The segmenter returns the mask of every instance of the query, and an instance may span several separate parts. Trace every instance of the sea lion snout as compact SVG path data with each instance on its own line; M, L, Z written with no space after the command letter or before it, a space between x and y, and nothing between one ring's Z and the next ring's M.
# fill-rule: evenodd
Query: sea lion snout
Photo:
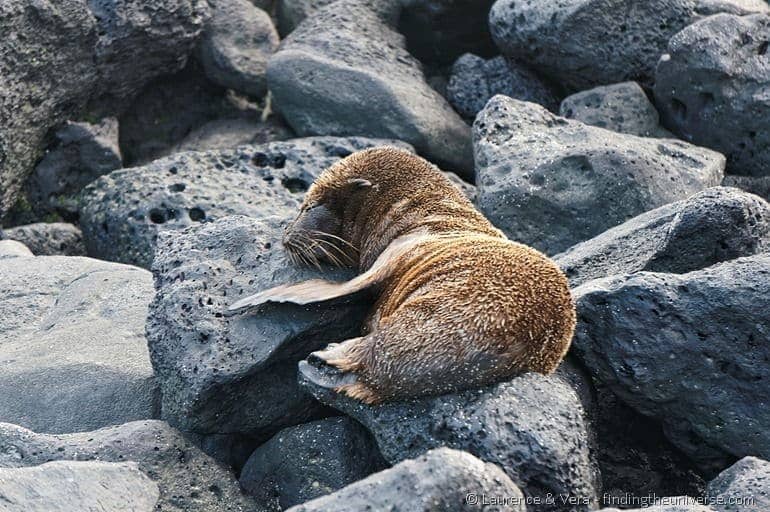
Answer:
M340 237L341 226L342 222L338 214L324 203L318 203L303 207L293 222L285 229L282 240L282 244L295 263L316 266L320 263L326 263L338 266L351 266L355 264L355 257L352 253L350 244Z

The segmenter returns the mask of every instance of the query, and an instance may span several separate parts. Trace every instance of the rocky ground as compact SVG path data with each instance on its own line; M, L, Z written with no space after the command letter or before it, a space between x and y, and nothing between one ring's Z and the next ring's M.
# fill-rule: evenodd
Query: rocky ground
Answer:
M494 510L566 512L647 508L650 512L770 511L770 191L770 7L765 0L163 0L144 2L105 0L0 1L0 409L0 509L10 511L229 511ZM280 247L280 234L311 183L324 168L355 151L381 145L397 145L437 163L505 234L550 254L568 275L579 312L571 353L554 376L527 374L485 389L368 407L323 389L324 371L304 361L308 353L357 333L369 304L362 302L267 307L260 315L227 318L222 311L236 298L273 285L318 276L319 271L293 267ZM345 280L351 272L327 269L322 275Z

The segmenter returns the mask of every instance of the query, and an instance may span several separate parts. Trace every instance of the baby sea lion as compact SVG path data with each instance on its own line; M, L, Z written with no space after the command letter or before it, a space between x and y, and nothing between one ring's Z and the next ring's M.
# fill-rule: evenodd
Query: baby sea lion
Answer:
M484 386L529 371L553 373L569 348L575 325L575 311L566 277L550 259L532 248L507 240L435 166L412 153L394 148L375 148L351 154L322 173L307 193L298 216L287 229L283 243L293 261L317 265L319 261L359 267L360 275L347 282L315 280L276 287L231 304L230 313L238 313L267 302L316 303L370 289L377 298L361 336L331 346L310 356L345 373L335 390L370 404Z

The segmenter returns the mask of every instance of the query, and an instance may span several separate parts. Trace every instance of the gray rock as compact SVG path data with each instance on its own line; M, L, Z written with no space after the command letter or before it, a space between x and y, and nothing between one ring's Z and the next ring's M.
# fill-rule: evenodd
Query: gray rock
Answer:
M7 239L19 241L25 245L36 255L47 255L80 256L85 255L85 248L81 230L72 224L64 223L38 223L6 229L4 234Z
M332 3L337 0L278 0L276 11L276 15L279 32L283 37L292 32L304 19L312 16L323 7Z
M67 122L54 134L55 142L35 168L29 181L29 196L36 210L43 212L54 212L66 218L73 218L77 213L76 196L85 186L101 176L122 167L122 157L118 144L118 120L113 117L108 117L95 124L83 122Z
M441 95L427 84L419 62L406 51L404 37L393 28L400 10L398 3L390 0L368 4L355 0L340 0L309 17L282 42L281 48L270 60L268 66L268 82L276 108L299 135L357 135L371 137L395 138L413 144L418 152L450 170L468 177L472 168L472 152L469 128Z
M753 177L751 176L725 175L723 182L723 186L735 187L759 196L770 202L770 176Z
M770 462L754 457L745 457L721 473L708 484L706 491L707 498L712 507L719 512L761 512L770 510Z
M724 159L719 153L675 140L652 139L617 133L558 117L537 105L496 95L477 117L473 127L478 193L477 203L483 213L512 239L531 245L550 254L558 253L579 242L595 236L641 213L674 201L684 199L701 190L721 183Z
M258 120L246 118L237 118L217 119L209 122L194 130L188 135L174 148L173 153L188 151L222 150L235 148L242 145L262 144L270 142L290 139L293 135L290 129L278 118L272 116L263 122Z
M277 49L279 42L278 34L269 15L247 0L217 0L212 3L212 17L207 26L199 47L199 58L208 77L214 82L222 86L259 98L266 94L266 79L265 75L268 58Z
M682 275L648 272L595 280L573 290L578 310L578 324L572 347L594 376L634 409L661 422L668 438L702 467L709 468L723 464L727 456L757 455L766 457L770 450L770 409L763 406L770 398L769 391L758 383L768 378L766 361L770 356L770 348L761 342L769 336L766 313L770 307L770 255L762 254L730 261Z
M756 176L770 175L770 111L770 59L768 52L770 25L770 14L758 14L743 16L720 14L697 22L675 35L668 44L668 52L660 58L656 72L655 98L665 126L686 140L721 151L726 155L728 171L737 174Z
M670 37L692 22L694 0L649 0L641 3L630 0L565 0L561 1L533 0L525 2L512 0L497 0L490 13L490 26L493 39L504 55L521 60L569 90L584 90L599 85L635 80L647 85L651 84L657 60L664 50Z
M704 17L720 13L727 13L741 15L755 13L770 12L770 5L764 0L696 0L695 10L697 14Z
M0 33L14 35L0 40L0 90L4 91L0 106L0 217L13 204L24 181L44 151L48 131L68 119L77 119L89 109L104 115L113 114L125 107L130 99L155 77L178 70L183 66L202 28L207 12L205 0L165 0L154 2L128 2L65 0L54 2L45 0L37 2L3 2L0 6Z
M666 205L638 216L589 240L585 241L554 257L570 279L572 286L578 286L591 280L613 275L647 271L681 273L698 270L717 263L770 250L770 205L759 197L732 188L714 187L701 192L687 199Z
M641 501L644 507L631 509L603 508L598 512L717 512L709 506L700 504L697 499L687 496L675 496L673 497L657 497L656 501L643 497Z
M490 387L461 393L372 406L368 406L328 390L330 376L326 368L318 368L302 361L299 368L301 384L319 400L354 418L372 432L383 456L391 464L416 457L434 448L445 447L467 451L484 461L496 464L530 497L539 497L540 504L533 504L530 510L590 510L599 490L594 465L589 452L590 436L581 401L574 384L561 372L548 376L530 373ZM579 501L572 506L565 506L557 500L554 504L547 503L548 494L555 496L570 496ZM580 380L579 374L572 374L573 378Z
M369 433L358 423L346 417L337 417L300 425L282 430L252 454L242 471L239 481L243 489L260 503L267 505L272 510L284 510L292 506L332 493L369 475L387 467Z
M598 87L571 95L562 101L559 111L559 115L591 125L622 133L646 137L673 138L672 134L660 126L658 112L649 100L643 89L635 82L624 82L616 84Z
M143 167L115 171L88 186L81 199L80 222L89 255L103 259L128 263L149 268L153 259L157 235L160 231L179 230L192 225L234 214L261 217L268 215L291 215L295 213L305 190L324 169L341 158L357 150L380 145L397 145L408 147L395 141L376 140L359 138L321 138L300 139L222 151L180 153L153 162Z
M357 512L363 510L406 510L415 512L440 510L463 511L476 511L480 509L483 498L507 498L506 502L486 504L482 509L492 511L525 512L525 496L498 467L493 464L483 462L465 452L441 448L429 452L413 460L406 460L393 467L355 483L335 493L289 509L290 512L323 512L333 510L337 512Z
M54 461L34 467L9 469L0 467L0 494L3 500L3 511L8 512L70 512L92 510L111 512L127 511L136 512L151 512L155 510L159 495L158 486L139 470L137 465L132 462L123 463Z
M318 418L324 409L298 387L297 380L297 361L330 342L346 339L358 332L367 305L324 303L306 307L291 305L272 305L252 314L230 317L223 315L227 306L241 297L283 283L318 277L319 272L292 266L280 243L284 225L276 217L259 220L233 216L178 232L161 234L153 268L156 290L147 321L147 334L153 365L163 392L162 417L181 430L204 436L218 436L219 445L244 437L265 439L282 428ZM323 272L324 278L343 279L351 277L350 271ZM216 444L201 443L223 460L227 458Z
M454 108L464 117L473 120L477 114L493 96L500 94L517 99L537 103L552 111L556 110L558 103L555 92L526 67L500 56L487 60L472 54L465 54L454 63L447 88L447 98Z
M9 258L26 257L31 257L35 255L23 244L17 241L0 239L0 260Z
M21 257L0 260L0 354L0 420L47 432L69 432L82 431L139 419L158 417L159 397L149 360L144 328L148 304L154 294L150 273L141 269L78 257L41 256L33 258Z
M124 158L124 166L138 166L173 153L176 146L192 132L210 121L222 118L244 118L255 119L260 115L255 105L240 104L233 93L228 93L221 87L207 79L197 60L191 60L183 70L172 75L159 78L151 83L139 94L130 107L120 118L120 145Z
M160 493L157 509L166 512L209 512L213 511L250 512L258 509L251 499L241 493L236 480L232 474L191 444L178 432L161 421L139 421L90 432L56 435L39 434L15 425L0 422L0 468L16 468L36 466L52 461L70 461L135 462L140 470L156 483Z

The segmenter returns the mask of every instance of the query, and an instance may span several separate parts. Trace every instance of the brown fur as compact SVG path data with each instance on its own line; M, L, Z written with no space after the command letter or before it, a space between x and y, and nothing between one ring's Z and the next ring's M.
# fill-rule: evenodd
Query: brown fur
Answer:
M235 310L269 301L314 302L344 295L366 288L374 289L379 297L366 325L367 335L332 346L314 355L342 371L355 374L358 381L338 387L337 391L367 403L441 393L486 385L530 370L546 374L554 371L568 350L575 326L575 311L566 278L553 262L538 251L506 239L435 166L410 153L392 148L378 148L355 153L325 171L308 191L300 215L287 233L286 244L289 251L304 251L305 260L328 253L346 253L347 260L357 262L361 275L346 283L316 282L278 287L232 305ZM308 214L318 204L328 208L334 221L335 248L329 246L334 237L310 234L318 227ZM314 256L308 252L308 245L318 248L320 238L325 240L322 251Z

